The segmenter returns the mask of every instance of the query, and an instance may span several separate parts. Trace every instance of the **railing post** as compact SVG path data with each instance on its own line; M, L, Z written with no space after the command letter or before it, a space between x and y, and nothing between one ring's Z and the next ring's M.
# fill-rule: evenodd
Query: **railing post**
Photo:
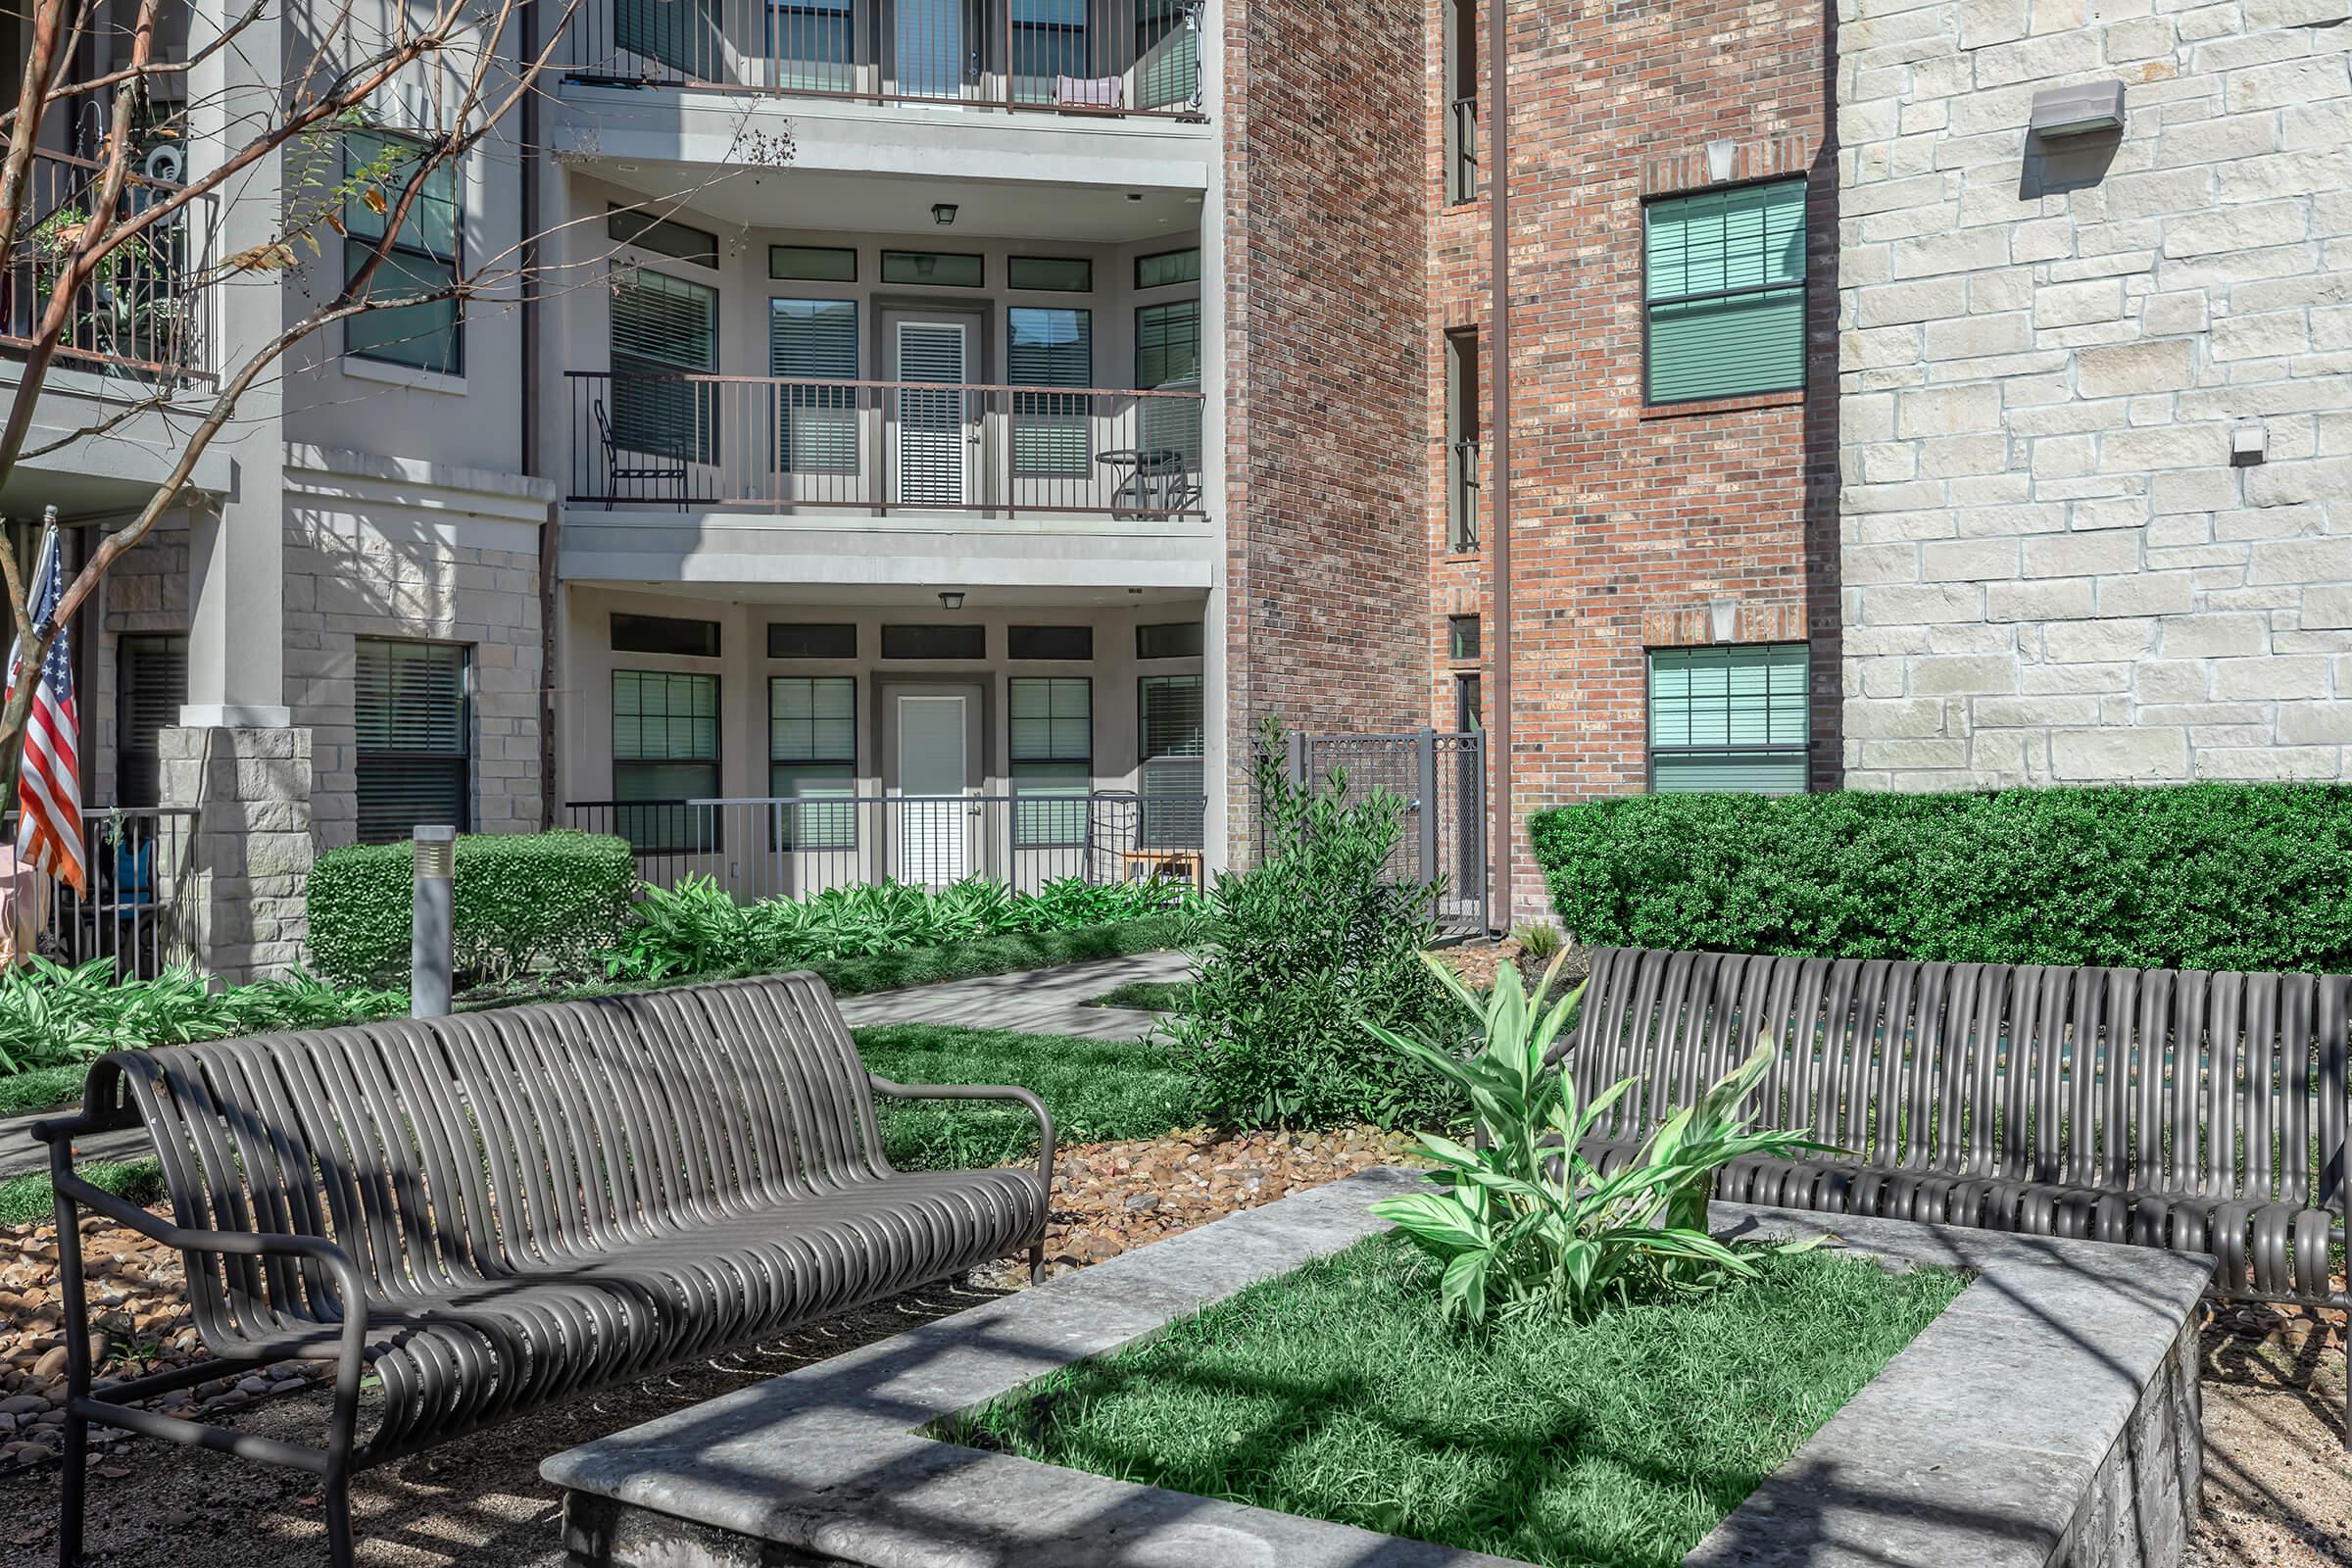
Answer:
M1295 787L1305 788L1308 783L1309 750L1307 738L1302 732L1293 731L1287 737L1288 754L1287 768L1291 781Z
M454 826L418 826L414 829L413 919L411 987L413 1019L444 1016L450 1012L453 987Z
M1423 883L1436 883L1439 848L1438 817L1438 778L1435 729L1425 727L1416 738L1418 808L1419 878ZM1440 894L1433 893L1432 917L1436 918L1442 913Z

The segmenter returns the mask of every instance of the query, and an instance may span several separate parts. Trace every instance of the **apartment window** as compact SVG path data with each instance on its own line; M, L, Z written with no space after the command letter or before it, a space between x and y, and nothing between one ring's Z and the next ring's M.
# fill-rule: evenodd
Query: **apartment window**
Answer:
M855 681L854 677L773 678L769 681L770 797L796 805L778 807L775 842L779 848L797 850L844 850L856 848L857 753Z
M1196 299L1141 306L1135 311L1137 388L1198 391L1200 386L1200 303ZM1196 471L1200 458L1200 404L1189 398L1148 398L1139 400L1139 445L1147 451L1179 454L1187 471Z
M1087 661L1093 659L1093 628L1083 625L1012 625L1007 630L1007 658L1016 661Z
M1034 257L1013 256L1007 262L1007 285L1014 289L1049 292L1088 293L1093 290L1092 262L1085 258Z
M981 255L928 252L883 251L882 256L882 280L887 283L970 288L978 288L984 285L984 262Z
M771 245L769 249L769 276L774 279L849 283L857 281L858 272L858 252L852 248Z
M1448 658L1457 661L1475 661L1481 657L1482 625L1480 616L1473 614L1449 616L1447 626Z
M125 635L118 639L116 663L117 712L115 803L126 806L160 805L160 731L179 724L179 710L187 700L187 638L179 635Z
M1082 846L1086 842L1089 806L1082 798L1091 791L1093 772L1091 680L1083 677L1020 678L1009 680L1009 752L1016 847L1029 848Z
M689 80L712 79L724 62L724 44L715 8L709 0L613 0L613 43L616 50L656 61Z
M1654 404L1735 397L1802 388L1805 380L1806 183L1798 178L1653 201L1644 209L1646 301L1647 401Z
M857 626L853 623L770 623L767 628L767 657L774 660L795 659L854 659L857 655Z
M1141 625L1137 627L1137 659L1142 660L1200 658L1203 651L1203 630L1200 621Z
M462 225L456 161L445 161L421 172L421 187L368 286L369 297L392 298L450 290L459 279ZM347 278L354 278L384 235L411 183L416 179L428 149L415 138L377 131L352 130L342 138ZM364 312L345 319L345 351L356 357L449 375L464 374L461 312L456 298L441 298L408 306Z
M681 803L719 796L718 678L714 675L618 669L612 673L612 750L616 830L642 852L668 853L717 849L715 814Z
M1484 729L1483 689L1482 676L1474 673L1463 673L1455 678L1455 698L1454 726L1457 732L1468 734Z
M698 658L717 658L720 651L720 629L717 621L614 612L611 618L611 645L613 652Z
M1446 199L1450 205L1472 202L1478 194L1478 0L1446 0L1444 38L1444 69L1448 94L1446 152Z
M417 825L451 825L464 832L471 827L466 651L459 646L361 638L354 642L354 708L358 832L360 843L387 843L408 839Z
M1199 675L1152 675L1139 680L1140 774L1142 801L1141 847L1156 849L1202 848L1205 839L1203 678Z
M790 383L780 389L778 445L783 472L854 474L858 471L858 416L857 388L808 384L858 379L858 306L850 300L770 299L770 375Z
M1138 257L1135 266L1135 284L1138 291L1200 282L1201 278L1201 252L1198 246Z
M1197 104L1200 95L1198 41L1195 19L1199 13L1185 0L1136 0L1138 63L1136 72L1138 106L1148 111Z
M609 204L608 233L612 241L714 270L718 264L718 243L715 234L633 209L625 209Z
M1658 793L1695 791L1801 792L1807 788L1808 702L1808 648L1804 643L1656 649L1649 653L1650 786Z
M1451 332L1446 336L1446 508L1448 547L1458 554L1478 550L1481 534L1481 385L1479 340L1476 332Z
M716 384L686 377L716 373L717 290L700 283L638 268L617 277L611 304L612 407L610 413L611 439L630 466L649 457L709 464L718 460Z
M1067 478L1088 476L1093 464L1088 398L1083 394L1017 392L1012 395L1011 452L1015 475ZM1010 344L1008 367L1011 382L1017 386L1089 388L1092 384L1091 312L1083 309L1016 307L1007 311Z
M781 87L808 91L847 91L857 87L854 0L769 0L766 15L767 40Z
M882 628L881 657L886 660L929 661L976 661L985 659L985 628L979 624L885 624Z
M1022 102L1055 102L1060 77L1085 78L1101 74L1090 67L1088 40L1088 0L1009 0L1009 42L1015 97Z

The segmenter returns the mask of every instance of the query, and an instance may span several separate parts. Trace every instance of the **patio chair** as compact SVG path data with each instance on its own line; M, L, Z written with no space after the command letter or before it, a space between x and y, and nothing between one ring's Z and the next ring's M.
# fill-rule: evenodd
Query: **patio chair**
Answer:
M688 467L687 455L683 441L632 446L629 451L633 458L652 457L662 461L623 466L603 399L595 400L593 407L606 467L605 498L608 504L622 497L618 488L622 483L658 485L667 483L673 487L677 511L686 511Z

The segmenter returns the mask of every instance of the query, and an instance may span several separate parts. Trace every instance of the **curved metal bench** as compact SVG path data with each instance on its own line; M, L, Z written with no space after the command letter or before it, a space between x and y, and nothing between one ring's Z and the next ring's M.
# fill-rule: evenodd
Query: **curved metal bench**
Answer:
M2347 1294L2331 1280L2330 1248L2342 1248L2352 1190L2346 1155L2348 1039L2352 1039L2352 976L2082 968L1809 958L1595 948L1578 1022L1550 1054L1569 1061L1581 1097L1631 1077L1639 1082L1600 1121L1587 1154L1608 1171L1624 1163L1666 1108L1690 1102L1771 1032L1781 1051L1758 1090L1762 1121L1809 1132L1841 1152L1745 1161L1722 1172L1716 1195L1730 1201L2121 1242L2217 1256L2213 1293L2220 1298L2345 1307Z
M182 1250L195 1322L214 1360L94 1390L84 1337L70 1332L61 1562L79 1555L86 1426L95 1421L305 1470L321 1477L333 1563L350 1562L349 1475L537 1408L902 1292L1024 1248L1040 1267L1055 1139L1044 1105L1022 1088L900 1086L866 1072L829 993L812 975L788 975L604 999L108 1054L92 1065L82 1114L39 1127L53 1153L65 1322L87 1323L77 1220L85 1207ZM1039 1118L1043 1150L1037 1169L899 1173L883 1157L875 1095L1017 1100ZM298 1358L333 1359L337 1377L325 1446L313 1448L127 1406L128 1402L254 1365ZM72 1174L74 1137L135 1124L153 1136L175 1221L168 1224ZM371 1433L359 1432L363 1379L372 1376Z

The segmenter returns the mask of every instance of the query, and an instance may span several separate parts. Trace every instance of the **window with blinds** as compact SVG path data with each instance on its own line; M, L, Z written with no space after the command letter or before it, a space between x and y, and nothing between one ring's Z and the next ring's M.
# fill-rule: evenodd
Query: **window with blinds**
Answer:
M857 740L855 678L851 677L776 677L769 680L770 797L779 802L774 834L778 848L793 850L850 850L856 848Z
M1092 680L1084 677L1022 677L1008 681L1009 749L1016 847L1029 848L1084 846L1087 837L1088 802L1093 776Z
M790 383L781 389L778 442L782 472L856 473L858 466L857 390L852 387L835 388L806 383L858 379L858 310L855 301L779 299L770 299L770 374Z
M1137 388L1198 391L1200 384L1200 303L1196 299L1141 306L1135 311ZM1200 456L1200 404L1187 398L1140 399L1140 445L1148 451L1178 454L1189 469L1197 468Z
M187 699L187 638L179 635L125 635L118 639L116 668L117 696L116 773L114 801L122 806L161 805L159 733L179 723L179 711Z
M410 185L422 177L415 199L365 291L370 298L391 299L450 290L459 277L462 218L457 162L444 162L418 173L426 149L414 138L372 130L351 130L342 139L347 279L354 279L384 235ZM363 313L345 319L345 352L357 357L443 374L464 374L460 305L453 297Z
M612 758L616 830L641 852L665 853L716 849L716 812L687 808L683 802L719 796L718 678L712 675L618 670L612 673Z
M1010 380L1016 387L1092 386L1091 312L1083 309L1019 307L1008 310ZM1091 472L1092 456L1087 396L1018 391L1012 399L1012 453L1014 473L1025 476L1082 477Z
M854 0L769 0L767 15L768 50L775 59L780 87L840 93L857 87Z
M682 379L688 375L715 373L718 291L707 285L643 269L617 274L611 301L612 427L614 444L623 454L709 463L717 462L715 384Z
M723 62L724 41L712 0L613 0L612 21L614 48L658 62L690 80L712 80Z
M1141 847L1156 849L1201 848L1204 841L1204 679L1198 675L1143 676L1139 682L1142 814Z
M1649 655L1649 728L1651 784L1654 792L1724 791L1797 793L1807 789L1809 723L1808 646L1800 643L1652 650Z
M1007 0L1014 96L1018 102L1055 102L1058 76L1083 77L1090 75L1088 41L1088 0Z
M354 708L358 832L361 843L390 843L409 838L417 825L451 825L465 832L472 825L466 649L452 645L360 638L354 641Z
M1653 201L1644 209L1647 363L1647 400L1654 405L1803 388L1805 381L1806 181L1798 178Z
M1147 110L1181 107L1193 102L1200 94L1198 37L1192 18L1195 13L1186 0L1137 0L1137 106Z

